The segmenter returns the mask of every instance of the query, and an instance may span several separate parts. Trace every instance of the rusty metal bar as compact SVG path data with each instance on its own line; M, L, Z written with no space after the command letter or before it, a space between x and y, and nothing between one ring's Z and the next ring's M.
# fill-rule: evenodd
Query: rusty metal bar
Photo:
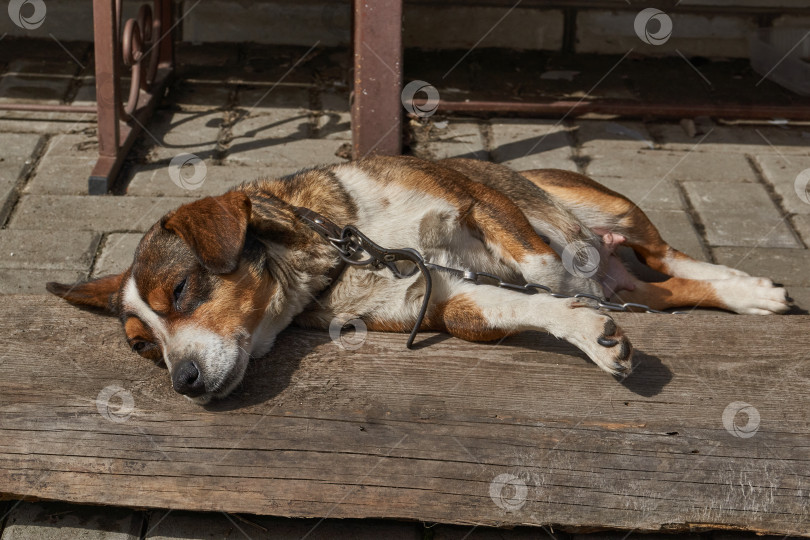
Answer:
M352 109L352 152L355 159L371 154L395 155L401 153L402 107L400 96L402 85L402 0L354 0L353 48L354 52L354 85Z
M461 102L440 100L437 111L441 113L511 113L542 117L574 117L589 114L599 114L636 117L685 118L705 116L739 119L750 119L763 120L777 118L800 120L810 120L810 107L791 105L728 105L706 104L685 104L615 101L606 100L585 102L573 101L529 102L477 101L465 101ZM426 99L412 100L416 106L424 104Z

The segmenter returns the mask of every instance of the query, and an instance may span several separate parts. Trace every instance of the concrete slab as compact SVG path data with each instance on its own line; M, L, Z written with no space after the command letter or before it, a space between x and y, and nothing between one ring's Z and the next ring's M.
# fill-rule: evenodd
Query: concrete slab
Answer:
M162 161L168 162L179 154L193 154L204 160L214 158L217 147L221 127L224 121L224 113L217 111L202 111L194 113L184 112L158 111L152 121L147 127L146 133L143 137L147 144L152 144L149 154L149 160L153 162Z
M737 248L723 247L712 250L718 263L738 268L752 275L767 277L778 283L806 287L810 287L810 250L806 249L751 248Z
M655 148L655 143L645 124L641 122L625 121L618 122L612 121L600 121L578 120L572 125L571 132L574 139L580 147L583 154L593 157L608 154L620 149L629 150L651 150Z
M38 134L17 134L0 132L0 146L3 150L0 156L0 225L5 222L17 198L17 186L20 179L33 163L33 157L43 140Z
M19 74L11 73L0 77L0 103L25 103L48 104L59 104L64 99L68 89L72 83L72 76L44 76L28 74Z
M293 172L306 167L310 167L322 164L340 163L348 161L335 155L343 141L313 139L287 140L270 140L258 137L255 141L232 144L225 160L225 165L236 163L251 166L267 166L275 169L289 170Z
M628 198L645 211L656 209L661 210L684 211L685 206L678 188L675 182L667 178L660 180L653 177L643 180L630 177L617 177L593 175L588 171L589 176L606 187L623 195Z
M325 91L320 94L321 104L321 110L317 118L318 137L322 138L346 141L351 141L351 120L349 96L345 93L341 93L330 91Z
M175 82L170 88L168 98L171 102L173 106L177 106L184 110L195 111L201 110L222 109L226 108L236 91L235 87L220 84L216 85L210 84L196 84L190 83L181 79Z
M797 214L810 215L810 157L779 155L766 155L758 154L754 158L767 182L771 184L776 192L782 198L781 203L786 211Z
M265 141L303 139L311 137L312 117L309 111L301 109L290 110L286 109L277 110L267 109L260 113L253 113L245 116L241 111L229 130L228 145L230 149L251 148L262 145L260 144Z
M93 260L100 238L100 234L91 232L24 230L0 229L0 268L29 268L88 271Z
M98 142L95 133L57 134L49 140L48 145L38 164L33 176L26 185L25 193L81 195L87 193L88 185L88 179L98 157Z
M127 197L109 195L99 196L61 196L28 194L22 196L8 225L8 229L38 229L52 231L141 232L145 231L167 212L188 201L188 198L172 197Z
M281 83L276 85L270 84L259 86L251 86L239 89L236 98L236 106L254 113L263 112L267 109L281 109L280 112L293 113L300 110L309 110L311 106L311 96L309 87L300 85L293 85Z
M14 508L8 517L8 521L2 535L2 540L71 540L77 538L85 540L138 540L143 515L131 510L108 507L102 508L61 503L32 503L22 502Z
M0 132L7 133L30 133L47 134L71 132L75 132L90 128L96 129L96 113L60 112L0 111Z
M496 162L503 163L517 170L525 170L541 168L557 168L566 170L577 171L576 163L572 159L574 155L573 142L567 128L558 122L547 120L501 119L491 121L492 155Z
M771 154L778 155L777 151L792 153L801 153L805 150L800 146L796 146L797 138L774 128L747 126L715 126L706 128L704 132L692 137L678 124L655 124L650 130L660 143L662 149L677 151L690 151L706 153L724 153Z
M49 294L45 287L46 283L52 281L63 283L74 283L87 278L87 272L72 270L38 269L12 269L0 268L0 295L23 294ZM5 537L0 537L0 540L5 540Z
M585 154L590 158L586 170L589 175L602 176L619 176L649 180L665 179L687 181L736 182L755 182L757 178L746 157L738 154L710 154L695 152L679 152L656 150L632 150L617 148L611 151L607 142L598 155Z
M271 518L255 516L247 516L243 518L223 513L198 513L173 511L168 513L162 512L152 512L145 540L178 540L184 538L212 539L217 538L252 538L265 537L277 540L297 540L304 537L338 540L373 539L380 538L395 540L418 540L421 536L421 527L415 524L380 520L331 520Z
M134 253L143 235L139 233L111 233L104 238L102 250L94 267L91 277L99 277L111 274L116 274L126 270L133 261Z
M810 246L810 215L798 215L792 217L791 221L795 230L796 230L806 246Z
M743 183L735 184L734 189L729 189L728 184L709 182L685 182L683 186L693 206L699 215L704 226L707 239L711 246L774 247L797 248L801 246L763 186L756 184Z
M706 258L701 239L692 224L687 214L682 211L656 210L649 210L645 212L656 227L663 238L673 247L699 260L706 260Z
M257 173L251 168L233 165L229 166L212 165L209 161L203 161L204 169L199 169L204 176L198 181L193 177L194 182L184 182L176 175L176 168L170 174L170 168L164 165L149 164L135 165L133 174L127 188L127 195L144 196L165 196L198 198L211 195L219 195L236 185L256 178Z

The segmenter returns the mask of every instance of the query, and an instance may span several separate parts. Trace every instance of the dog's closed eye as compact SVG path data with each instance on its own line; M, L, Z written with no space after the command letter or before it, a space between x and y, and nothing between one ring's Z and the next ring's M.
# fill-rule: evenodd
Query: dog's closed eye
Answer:
M188 279L184 278L175 288L173 294L173 300L174 308L177 312L182 311L180 304L185 292L187 287Z

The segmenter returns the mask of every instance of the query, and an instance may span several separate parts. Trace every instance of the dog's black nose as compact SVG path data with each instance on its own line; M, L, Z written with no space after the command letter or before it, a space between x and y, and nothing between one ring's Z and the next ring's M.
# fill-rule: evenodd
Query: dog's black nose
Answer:
M177 365L173 372L172 377L173 388L179 393L190 397L194 397L203 394L205 390L203 378L195 362L187 360Z

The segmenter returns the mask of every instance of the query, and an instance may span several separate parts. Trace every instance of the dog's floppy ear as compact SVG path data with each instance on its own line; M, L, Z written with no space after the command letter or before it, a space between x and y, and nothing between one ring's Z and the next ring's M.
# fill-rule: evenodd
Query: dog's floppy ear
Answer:
M125 272L120 274L107 276L92 280L71 285L52 282L46 283L46 289L56 295L75 305L100 308L113 315L117 314L118 310L115 300L117 294L123 282Z
M207 197L182 206L167 216L163 224L164 228L175 233L188 244L200 262L211 272L217 274L227 274L236 270L244 245L251 208L250 200L244 192L232 191L216 197Z

